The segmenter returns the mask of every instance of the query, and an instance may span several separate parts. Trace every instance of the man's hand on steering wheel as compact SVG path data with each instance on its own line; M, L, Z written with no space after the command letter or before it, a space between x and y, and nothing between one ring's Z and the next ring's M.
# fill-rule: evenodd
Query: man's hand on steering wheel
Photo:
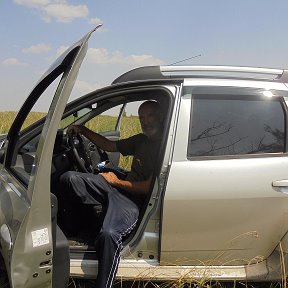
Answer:
M82 133L82 127L84 126L80 125L72 125L70 126L69 126L67 130L67 134L71 134L71 133L75 135L76 133L76 135Z
M73 160L80 172L91 173L93 173L93 169L92 164L90 157L90 153L87 149L82 136L81 135L81 125L72 125L74 126L70 126L67 130L68 142L71 149Z
M90 158L90 151L88 151L83 139L83 135L87 138L95 145L99 155L100 159L100 163L109 161L108 155L105 150L100 149L95 140L96 139L90 139L89 134L91 135L91 132L95 136L99 137L103 139L104 137L96 133L91 131L82 125L70 125L67 130L68 141L71 148L73 158L76 165L81 172L86 172L93 173L92 162Z

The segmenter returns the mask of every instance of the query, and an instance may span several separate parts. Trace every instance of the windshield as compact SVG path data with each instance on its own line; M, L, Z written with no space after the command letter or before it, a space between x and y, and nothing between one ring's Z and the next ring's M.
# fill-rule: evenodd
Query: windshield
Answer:
M61 120L59 129L65 129L70 125L73 123L77 122L77 121L85 116L90 113L93 109L92 107L86 107L69 115Z

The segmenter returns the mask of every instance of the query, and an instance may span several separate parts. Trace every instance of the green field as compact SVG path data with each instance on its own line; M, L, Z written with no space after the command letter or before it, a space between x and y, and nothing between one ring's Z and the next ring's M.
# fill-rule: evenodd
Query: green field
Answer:
M113 131L116 125L117 118L112 116L104 115L95 117L84 125L93 131L98 132L102 132ZM120 129L120 139L127 138L140 132L141 132L141 127L137 116L123 116ZM16 116L16 112L0 112L0 134L6 134L8 131ZM31 112L25 121L21 130L29 126L45 116L45 113L37 112ZM119 166L125 169L129 169L131 165L132 158L128 156L125 157L121 156ZM71 123L70 119L66 119L68 123ZM64 121L60 123L66 126ZM59 128L64 128L63 126Z
M8 112L4 111L6 112L0 112L0 134L4 134L8 132L10 128L10 127L14 120L16 116L17 112ZM23 126L23 129L35 122L41 118L46 114L44 113L36 112L32 112L32 113L28 115L28 117Z
M102 116L98 116L94 119L93 119L86 123L85 127L86 125L90 129L96 132L112 131L115 126L116 122L116 117L105 115ZM122 120L121 127L121 133L120 138L126 138L132 135L139 133L141 130L140 123L137 116L124 116ZM0 112L0 134L4 134L7 133L16 116L16 112L8 112ZM37 112L31 112L24 123L22 129L23 129L34 123L45 116L45 113Z

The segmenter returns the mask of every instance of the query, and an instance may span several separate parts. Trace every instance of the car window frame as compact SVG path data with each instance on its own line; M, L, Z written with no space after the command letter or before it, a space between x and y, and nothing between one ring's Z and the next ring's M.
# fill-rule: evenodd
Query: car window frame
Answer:
M273 89L269 90L275 98L279 99L283 113L284 119L284 130L285 134L284 141L284 152L270 153L244 154L236 155L227 155L205 156L189 156L189 150L190 144L189 142L191 134L191 130L193 115L193 108L194 94L199 94L198 89L201 90L201 94L210 95L217 94L218 96L221 92L227 95L237 92L237 95L241 95L249 97L249 95L259 97L263 97L263 91L267 91L263 88L251 87L223 86L184 86L182 92L182 97L188 95L191 99L191 107L189 123L188 136L187 148L186 153L187 160L191 161L212 160L239 159L271 157L280 157L287 156L288 150L288 132L287 134L288 120L287 113L288 111L287 106L288 92L283 90L279 90ZM197 91L197 93L194 92ZM214 92L217 91L217 93Z

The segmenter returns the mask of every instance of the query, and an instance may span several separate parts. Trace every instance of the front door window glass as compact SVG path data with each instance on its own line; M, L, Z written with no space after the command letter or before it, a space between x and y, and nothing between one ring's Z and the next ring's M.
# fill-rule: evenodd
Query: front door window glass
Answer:
M32 176L35 165L35 161L36 153L39 142L39 133L35 138L35 136L31 139L27 136L27 141L24 142L20 141L13 152L12 162L10 167L19 177L21 179L27 184L31 175ZM30 135L26 133L37 121L46 116L48 112L54 96L56 90L61 80L62 74L61 74L57 77L56 77L44 91L35 103L32 108L27 115L23 122L20 130L22 135ZM22 138L26 140L26 136Z

